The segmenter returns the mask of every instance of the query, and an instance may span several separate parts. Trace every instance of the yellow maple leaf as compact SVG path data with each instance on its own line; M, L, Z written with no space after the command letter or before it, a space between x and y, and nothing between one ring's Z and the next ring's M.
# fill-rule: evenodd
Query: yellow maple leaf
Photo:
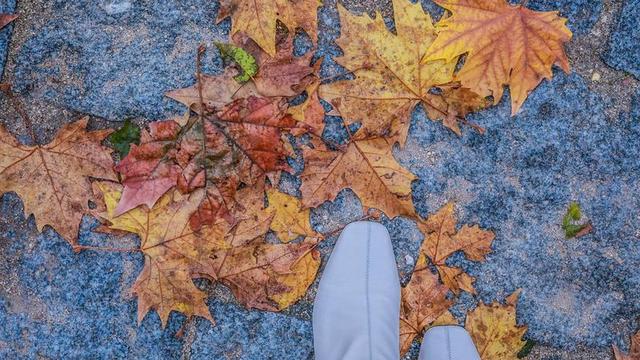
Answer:
M483 96L493 96L495 104L502 98L503 85L510 85L512 114L516 114L531 90L535 88L544 78L550 79L552 75L551 65L558 64L565 72L569 72L569 62L562 45L571 39L572 33L566 26L566 19L558 16L558 12L539 12L528 9L520 5L512 5L504 0L435 0L436 3L450 11L453 16L444 18L437 24L438 36L424 56L425 62L443 59L448 61L455 60L460 55L468 53L463 67L457 74L457 79L466 87Z
M79 224L84 213L89 213L88 202L92 196L91 187L88 177L116 180L110 150L99 143L109 134L111 130L86 131L88 118L83 118L62 128L49 144L33 146L23 145L0 125L0 193L14 191L23 199L26 214L33 213L40 232L45 225L50 225L64 238L74 246L77 242Z
M341 26L341 36L336 42L342 48L344 55L335 59L341 65L353 73L356 79L339 81L323 85L319 89L320 97L332 103L348 124L359 121L363 124L360 130L370 135L383 135L389 137L403 145L407 135L410 114L417 104L422 103L433 120L445 120L450 113L448 102L444 94L434 94L429 91L434 86L452 82L456 59L421 62L427 50L437 36L429 15L423 11L419 3L413 4L405 0L393 0L393 6L397 36L388 30L381 16L372 19L367 16L355 16L339 4L339 10ZM463 116L465 111L461 110L455 115Z
M275 214L271 223L270 227L277 235L282 242L288 242L294 240L301 235L315 237L319 235L312 229L310 222L310 209L303 209L300 201L295 197L281 192L275 189L268 189L267 194L269 205L267 209L273 210Z
M491 231L480 229L478 225L469 226L465 225L456 231L457 220L455 216L453 203L449 203L425 220L418 221L418 227L425 237L420 250L420 254L425 254L436 267L444 284L457 294L462 290L474 293L473 283L474 279L460 269L446 265L445 260L456 251L463 251L467 258L476 261L481 261L485 259L485 255L491 251L491 244L495 236Z
M333 151L320 141L312 141L314 149L306 148L304 151L305 167L301 177L302 204L306 207L315 207L328 200L333 200L342 189L349 188L353 190L366 207L379 209L391 218L401 215L416 217L411 195L411 182L417 178L413 174L403 167L393 158L391 140L383 138L356 140L349 143L344 151Z
M276 54L276 29L278 20L288 27L291 32L297 27L303 28L315 43L317 36L317 9L322 3L318 0L222 0L220 7L220 11L218 15L218 22L228 16L232 16L232 27L230 37L241 31L251 38L266 52L273 58Z
M517 359L517 354L526 343L521 339L527 330L527 326L518 326L516 322L516 300L519 292L516 292L507 299L507 303L503 305L495 303L489 305L481 304L468 314L466 318L465 327L470 334L480 354L481 359L486 360L513 360Z

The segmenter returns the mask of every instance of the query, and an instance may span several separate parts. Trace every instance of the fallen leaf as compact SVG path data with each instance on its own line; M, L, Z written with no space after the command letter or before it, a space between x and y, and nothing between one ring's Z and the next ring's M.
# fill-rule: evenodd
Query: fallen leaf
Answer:
M304 90L306 86L317 78L314 73L318 71L319 62L314 66L310 66L312 53L308 53L302 56L294 56L293 36L288 36L276 44L277 50L275 57L271 57L258 46L254 41L243 34L236 34L233 38L234 42L239 44L256 58L259 66L258 72L252 79L260 95L267 97L288 97L297 95Z
M49 144L33 146L20 144L4 127L0 126L0 193L14 191L21 197L27 214L33 213L40 232L46 224L51 226L73 246L77 243L79 223L83 215L89 212L88 201L93 197L88 177L100 178L116 181L117 177L113 170L113 162L111 156L111 150L101 145L101 141L109 134L111 130L86 131L88 119L86 117L63 127Z
M276 56L276 29L278 20L288 27L291 33L297 27L303 28L309 35L314 43L317 36L317 9L321 4L319 0L222 0L220 6L217 21L221 21L230 15L232 19L232 25L230 37L241 31L254 40L260 47L272 57Z
M410 281L402 290L401 295L400 338L401 355L404 355L409 349L414 339L423 333L425 328L437 321L444 323L450 323L453 319L451 315L447 310L453 302L446 298L449 289L439 283L438 276L432 273L428 266L425 256L421 254L417 262Z
M255 58L245 50L239 47L230 44L218 43L214 43L219 50L223 58L227 61L233 61L240 67L241 73L233 77L239 83L244 83L252 79L258 73L258 65Z
M0 29L4 28L6 26L17 18L19 16L16 14L0 13Z
M252 81L240 85L234 78L238 75L238 71L228 66L223 73L217 76L202 74L199 81L190 87L169 91L164 95L185 105L196 113L200 112L199 108L200 106L199 87L202 86L202 92L203 102L207 113L214 112L235 100L252 96L260 96Z
M122 196L115 212L116 216L124 213L138 206L143 205L152 208L157 200L176 184L180 168L171 161L171 152L175 152L175 144L181 127L172 120L153 122L149 124L150 131L142 131L140 145L132 144L128 155L114 168L122 175L124 188Z
M567 239L572 238L578 238L585 235L589 234L593 229L591 222L587 222L582 224L577 224L577 222L581 220L582 216L580 205L576 202L572 202L568 207L567 211L564 216L562 222L562 228L565 232L565 236Z
M198 289L192 280L207 269L205 265L209 255L216 246L220 246L226 229L222 226L209 227L198 233L193 232L188 225L189 216L199 205L204 195L204 191L198 191L188 195L182 195L176 190L167 193L159 199L153 208L136 208L121 215L116 215L116 206L119 202L122 192L121 185L105 182L96 182L93 189L100 200L98 209L94 213L103 221L107 223L109 229L129 232L137 234L141 240L140 250L145 256L144 268L132 287L132 291L138 298L138 320L139 324L151 308L156 310L164 327L172 310L183 313L188 317L196 315L214 321L205 303L206 293Z
M628 353L624 353L615 345L613 345L613 348L615 360L640 360L640 331L631 337L630 344L630 349Z
M467 258L474 261L483 261L485 257L491 250L491 244L495 237L491 231L483 230L477 225L470 226L465 225L456 231L457 220L455 216L453 203L449 203L425 220L418 221L418 227L425 237L420 250L420 254L425 254L436 267L444 284L456 294L463 290L476 294L473 285L474 279L459 268L449 267L445 262L448 257L457 251L463 251Z
M429 91L432 87L453 82L453 73L456 63L455 59L447 61L438 60L422 63L421 60L429 47L436 37L436 32L429 15L425 13L419 3L414 4L404 0L393 0L396 31L396 36L388 30L381 16L372 19L365 15L359 16L353 15L340 4L339 9L341 28L341 36L336 42L342 48L344 55L335 59L338 63L353 73L355 79L338 81L320 86L319 97L331 102L348 124L361 121L361 130L371 136L380 135L388 137L404 146L410 121L410 115L417 104L423 104L431 118L435 120L447 119L448 113L448 103L445 93L435 94Z
M486 305L481 303L472 311L467 314L465 325L466 330L469 332L477 349L479 349L481 359L494 360L509 360L516 359L518 353L526 343L521 339L527 330L527 326L518 326L516 322L516 308L515 303L511 302L504 305L497 303Z
M140 128L135 124L128 119L124 123L122 127L116 131L110 134L107 139L108 139L114 149L121 158L126 156L129 153L131 144L139 145L140 141Z
M275 189L267 189L268 209L272 209L275 215L271 223L271 228L282 242L289 242L297 238L302 235L309 237L315 237L320 236L312 228L310 222L310 209L303 209L300 201L295 197L281 192Z
M411 182L417 178L412 173L405 169L392 157L392 144L389 139L381 138L358 140L349 143L344 151L332 151L323 143L315 138L312 142L314 149L308 148L304 149L305 168L300 176L301 180L302 204L306 207L316 207L326 201L334 200L337 195L342 189L349 188L353 190L365 206L382 210L388 217L392 218L401 215L415 218L415 212L411 196Z
M529 93L545 78L550 79L552 75L552 65L559 65L565 72L569 73L569 62L562 45L571 39L572 33L566 26L567 19L558 16L558 11L539 12L528 9L521 5L512 5L504 0L481 1L477 0L434 0L437 4L450 11L452 16L443 18L437 25L438 36L424 56L424 61L430 62L439 59L450 61L455 60L464 53L468 54L464 63L456 78L461 81L462 85L483 96L493 96L495 104L502 98L504 84L510 86L512 115L517 113Z

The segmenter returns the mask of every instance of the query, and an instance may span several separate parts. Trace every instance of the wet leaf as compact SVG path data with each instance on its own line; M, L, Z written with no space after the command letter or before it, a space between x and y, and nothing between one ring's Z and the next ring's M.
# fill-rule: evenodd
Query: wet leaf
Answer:
M26 214L35 214L36 225L41 232L45 225L51 226L64 238L73 245L77 243L79 223L83 215L89 212L88 201L93 197L88 177L117 180L111 156L111 150L100 144L111 130L86 131L88 118L83 118L62 128L49 144L35 146L23 145L0 125L0 193L14 191L22 198Z
M550 79L552 75L552 65L559 65L565 72L569 73L569 62L562 45L571 39L572 33L566 26L567 19L558 16L558 11L540 12L531 10L521 5L512 5L504 0L434 0L437 4L450 11L453 16L445 17L437 24L438 36L424 56L423 61L428 62L438 60L453 61L461 55L467 53L465 63L456 76L462 85L483 96L493 96L495 104L501 99L504 85L510 86L512 114L516 114L530 92L545 78Z

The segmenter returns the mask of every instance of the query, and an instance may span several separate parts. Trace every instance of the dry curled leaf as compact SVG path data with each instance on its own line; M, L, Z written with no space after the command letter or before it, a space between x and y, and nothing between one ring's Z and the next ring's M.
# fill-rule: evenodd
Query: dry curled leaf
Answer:
M456 251L463 251L467 258L474 261L483 261L485 257L491 250L491 244L495 237L493 232L481 229L478 225L469 226L465 225L456 231L457 220L455 216L453 203L449 203L425 220L418 221L418 227L425 237L419 253L426 255L436 267L444 284L457 294L462 290L474 293L473 283L474 279L461 269L446 265L445 260Z
M276 29L278 20L288 27L291 33L299 27L305 30L315 43L317 36L317 9L322 3L318 0L222 0L218 16L218 22L229 16L232 18L232 28L230 34L232 36L239 32L243 32L252 39L266 52L272 57L276 57Z
M628 353L624 353L615 345L613 345L613 349L615 360L640 360L640 331L631 337L630 344L630 348Z
M304 153L305 168L301 176L302 204L306 207L315 207L328 200L333 200L342 189L349 188L357 194L364 206L381 210L388 216L392 218L401 215L412 217L416 216L411 196L411 183L417 177L397 163L392 154L392 144L389 139L381 138L370 139L351 141L343 151L333 151L320 141L316 140L312 142L314 148L305 148Z
M423 333L425 328L438 320L442 323L451 322L451 319L446 316L450 314L447 310L453 302L446 298L449 289L439 283L438 276L431 272L424 255L420 255L417 262L410 281L402 290L401 296L400 339L401 355L405 354L409 349L414 339Z
M430 92L432 87L452 82L456 59L421 62L424 54L437 36L429 15L423 11L419 3L413 4L405 0L393 0L396 35L388 30L381 16L372 19L367 16L355 16L339 4L341 35L336 42L342 48L344 55L335 59L338 63L353 73L355 79L338 81L321 86L319 91L320 97L332 103L338 110L348 124L360 121L364 132L370 135L384 135L404 146L410 122L410 114L416 105L422 103L432 119L437 120L464 115L464 111L457 111L454 115L450 110L455 104L450 105L445 92L438 94ZM474 104L480 100L473 99Z
M526 343L521 339L527 330L527 326L518 326L516 322L516 306L515 302L518 293L514 293L505 305L494 303L489 305L481 304L472 311L467 314L465 325L466 330L469 332L477 349L479 349L481 359L492 360L515 360L519 351Z
M493 96L495 104L502 98L504 84L510 86L512 114L516 114L531 90L535 88L544 78L550 79L552 75L552 65L559 65L565 72L569 72L569 62L562 45L571 39L572 33L566 26L566 19L558 16L558 11L539 12L528 9L521 5L512 5L504 0L435 0L436 3L450 11L452 16L443 18L437 25L438 36L424 56L424 61L428 62L440 59L448 61L457 59L459 55L467 53L465 63L456 76L462 85L483 96Z
M43 229L44 225L50 225L64 238L73 245L77 243L79 223L83 215L89 212L88 201L93 197L88 177L116 180L116 175L112 169L111 150L101 145L101 141L109 134L111 130L86 131L88 118L83 118L62 128L51 142L45 145L31 146L20 144L4 127L0 126L0 193L14 191L21 197L27 214L34 213L39 230Z
M281 241L288 242L293 240L302 235L310 237L315 237L319 236L312 228L310 222L310 209L303 209L300 201L295 197L281 192L274 189L268 189L267 194L269 205L268 209L270 209L275 213L270 227L276 234Z

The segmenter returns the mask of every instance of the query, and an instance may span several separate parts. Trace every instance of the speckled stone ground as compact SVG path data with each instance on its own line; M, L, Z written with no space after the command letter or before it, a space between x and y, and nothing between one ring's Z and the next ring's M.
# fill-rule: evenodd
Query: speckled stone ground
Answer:
M488 130L484 136L467 129L460 138L427 119L420 107L413 113L409 141L404 149L396 149L396 158L420 177L413 185L415 204L422 215L430 214L448 201L455 201L462 222L478 223L497 232L492 253L484 263L473 263L458 255L449 260L477 278L478 297L463 294L452 309L459 320L480 301L500 300L517 288L523 288L518 307L518 321L529 326L526 337L537 343L528 359L610 359L612 342L626 348L629 335L639 328L640 302L640 107L640 13L638 1L529 0L529 6L538 10L559 10L576 36L568 47L573 72L565 74L560 71L534 91L517 117L510 117L508 101L470 117ZM166 329L161 328L157 314L149 314L139 326L136 322L135 301L127 291L142 266L142 257L133 254L75 253L51 228L39 234L15 193L0 197L0 354L1 358L310 359L313 355L310 315L317 281L301 301L282 313L250 312L238 306L225 288L202 281L198 284L212 295L209 304L217 325L201 320L184 323L184 317L173 313ZM90 114L92 127L116 127L127 117L141 124L174 114L181 109L161 95L167 90L192 84L196 44L224 39L229 30L229 20L216 25L217 1L113 0L88 1L0 0L0 12L17 10L21 18L0 33L0 66L7 58L3 76L25 100L37 131L38 142L47 142L61 125ZM332 59L341 52L334 42L340 31L335 0L326 0L319 11L320 35L316 58L323 57L322 76L329 77L343 72ZM411 221L400 218L383 221L391 234L401 277L408 280L422 236ZM312 222L317 231L328 232L362 216L360 202L348 189L333 202L325 204L312 212ZM596 231L578 240L565 240L558 225L569 201L579 201ZM343 0L349 10L391 17L390 1ZM20 121L5 99L0 96L0 121L23 141L30 142ZM85 217L81 231L82 244L107 244L115 239L93 232L97 222ZM326 136L338 141L346 135L336 118L328 117ZM212 50L205 61L205 71L219 73L222 63ZM296 195L299 184L294 176L285 176L280 185L283 190ZM437 18L443 13L432 2L423 0L424 8ZM336 238L330 238L320 246L325 261ZM301 53L308 45L302 35L295 44ZM116 239L136 244L135 236ZM292 166L300 171L301 162L291 159ZM416 344L407 358L416 359Z

